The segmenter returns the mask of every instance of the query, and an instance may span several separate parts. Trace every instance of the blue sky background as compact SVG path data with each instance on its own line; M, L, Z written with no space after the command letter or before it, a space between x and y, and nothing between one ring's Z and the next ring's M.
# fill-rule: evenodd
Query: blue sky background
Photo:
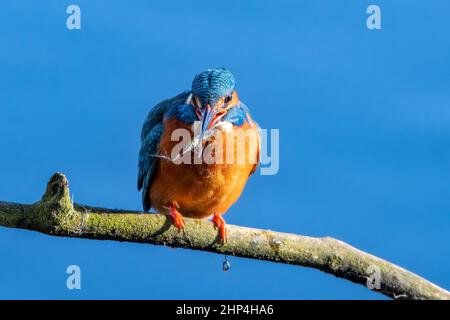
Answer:
M274 176L253 175L242 196L226 215L228 223L315 236L333 236L404 267L450 289L450 63L450 3L443 1L237 1L20 1L3 2L0 11L0 200L30 203L39 199L51 174L57 170L67 174L76 203L140 210L140 196L135 188L140 129L145 116L152 105L189 87L194 74L209 67L225 66L235 72L239 94L263 128L280 128L280 173ZM221 255L149 245L52 237L34 232L0 227L0 298L271 298L378 299L383 297L364 288L310 269L231 257L231 272L221 272ZM382 7L382 31L371 31L366 28L366 7L374 2ZM75 3L82 8L82 31L69 31L66 27L66 6ZM66 266L77 263L82 269L82 291L66 290Z

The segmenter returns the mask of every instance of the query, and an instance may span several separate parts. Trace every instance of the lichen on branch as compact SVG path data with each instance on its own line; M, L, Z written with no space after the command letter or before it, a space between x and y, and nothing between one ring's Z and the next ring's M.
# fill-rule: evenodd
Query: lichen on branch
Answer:
M228 238L225 244L221 243L218 231L210 221L185 218L185 228L181 233L172 224L170 218L162 214L147 214L134 211L116 210L72 204L67 178L62 174L56 172L50 179L43 197L39 202L29 205L6 202L0 202L0 226L33 230L56 236L61 236L147 243L200 250L242 257L296 265L314 268L358 284L367 285L376 270L378 279L376 284L370 288L394 299L450 299L450 293L415 274L384 260L359 250L341 241L329 237L317 238L237 226L228 225Z

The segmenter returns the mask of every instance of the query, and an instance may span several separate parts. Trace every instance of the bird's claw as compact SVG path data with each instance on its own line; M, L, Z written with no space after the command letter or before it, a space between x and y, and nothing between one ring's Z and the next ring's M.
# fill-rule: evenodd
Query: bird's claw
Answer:
M185 225L183 216L181 214L177 209L178 205L174 204L170 204L168 207L169 211L169 214L171 217L174 225L180 230L184 229Z
M226 243L228 234L225 221L219 213L215 213L213 217L212 221L218 229L219 231L221 241L222 245Z

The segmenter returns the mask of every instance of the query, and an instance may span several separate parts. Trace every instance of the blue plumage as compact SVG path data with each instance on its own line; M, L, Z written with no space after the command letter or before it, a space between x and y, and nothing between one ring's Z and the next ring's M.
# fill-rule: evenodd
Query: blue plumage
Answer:
M143 207L146 212L150 209L151 205L149 198L147 195L151 182L155 168L157 163L155 155L159 154L158 153L158 147L161 136L163 132L163 123L158 123L148 132L144 140L143 140L141 149L139 155L139 162L138 185L138 190L143 189L142 198Z
M169 119L176 117L176 119L182 122L187 124L191 124L199 120L196 114L192 105L183 103L184 104L178 105L179 106L174 105L167 107L164 113L164 118ZM238 127L243 126L244 120L248 120L249 111L247 106L240 101L236 106L231 107L227 114L223 118L224 121L227 121Z
M249 112L248 108L244 103L240 102L235 106L230 108L230 109L227 113L223 118L223 121L227 121L231 123L235 126L239 127L243 125L245 120L249 120L248 118Z
M169 110L171 110L175 107L177 107L185 103L191 91L185 91L169 99L164 100L153 107L148 114L144 122L141 134L141 143L143 141L150 130L157 124L162 122L164 114Z
M194 95L198 97L203 105L207 103L214 105L215 103L220 97L228 95L232 93L235 87L235 81L234 77L231 72L225 69L209 69L205 71L200 73L195 76L192 85L192 91Z
M182 104L178 105L174 105L168 108L167 109L164 115L165 120L166 119L170 119L175 118L178 120L187 124L191 124L199 120L196 114L195 113L193 106L190 104L186 104L184 101Z

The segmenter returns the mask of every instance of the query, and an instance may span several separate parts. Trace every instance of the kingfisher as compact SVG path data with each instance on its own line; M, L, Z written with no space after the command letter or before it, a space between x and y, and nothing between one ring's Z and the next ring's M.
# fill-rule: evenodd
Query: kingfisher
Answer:
M260 154L260 130L258 125L252 118L246 105L240 101L235 86L235 79L232 73L224 68L214 68L198 73L193 79L191 89L158 103L149 112L144 122L141 134L141 147L139 155L137 187L142 191L142 203L144 211L148 211L152 208L171 217L173 223L180 231L185 227L184 217L203 219L211 217L219 232L220 238L223 244L227 238L226 222L222 217L239 198L250 175L254 173L259 164ZM188 142L183 144L180 153L172 151L180 145L177 132L188 133ZM211 156L224 161L205 161L201 155L209 147ZM180 162L180 156L189 151L189 155ZM244 134L244 143L238 141Z

